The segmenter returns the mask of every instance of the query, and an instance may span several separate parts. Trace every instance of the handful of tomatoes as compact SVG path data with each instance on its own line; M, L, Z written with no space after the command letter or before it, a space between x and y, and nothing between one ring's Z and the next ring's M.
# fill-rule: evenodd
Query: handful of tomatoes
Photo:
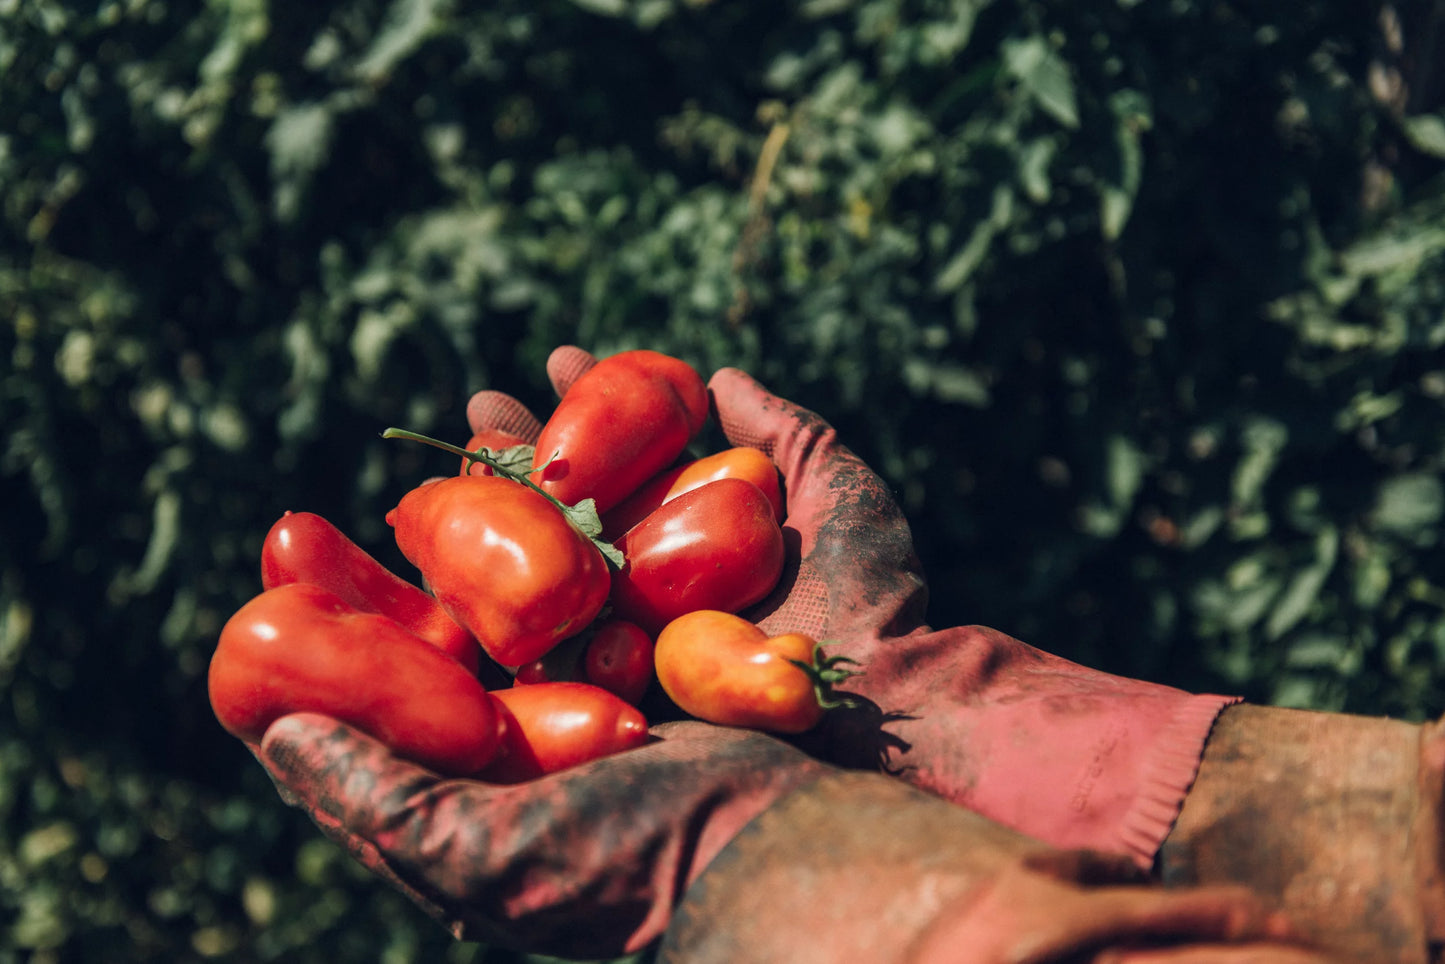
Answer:
M533 446L496 430L477 434L463 449L393 429L386 436L417 438L463 456L460 473L417 485L387 516L401 552L420 572L430 593L392 573L318 514L288 511L267 534L261 560L263 592L239 609L224 627L208 673L211 704L222 726L245 741L258 741L273 720L297 710L325 713L370 733L399 754L444 773L500 782L528 780L643 744L649 735L639 704L655 679L681 711L711 722L795 734L813 727L829 705L827 686L850 674L806 635L772 637L737 614L772 592L784 568L783 492L772 460L755 448L734 448L692 460L683 455L708 418L707 391L699 374L683 361L651 351L628 351L601 361L568 388ZM484 658L513 674L513 685L487 688L478 674Z

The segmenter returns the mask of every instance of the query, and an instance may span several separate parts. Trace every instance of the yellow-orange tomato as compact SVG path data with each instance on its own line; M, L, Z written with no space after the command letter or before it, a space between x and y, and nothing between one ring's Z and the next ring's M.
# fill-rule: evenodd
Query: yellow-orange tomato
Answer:
M672 620L659 634L655 648L656 677L668 696L688 714L712 723L792 734L804 732L817 724L823 714L810 674L789 660L812 666L816 640L803 634L787 634L773 637L742 617L715 610L696 610Z

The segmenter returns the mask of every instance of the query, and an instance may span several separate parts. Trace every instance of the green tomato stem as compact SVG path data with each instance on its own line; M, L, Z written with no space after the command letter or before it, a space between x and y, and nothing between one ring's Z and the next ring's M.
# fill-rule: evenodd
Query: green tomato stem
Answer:
M498 475L528 486L540 494L565 514L569 514L569 507L536 484L527 473L520 473L508 468L493 458L483 453L487 451L484 447L476 451L470 451L450 443L403 429L391 427L382 432L381 437L386 439L399 438L417 441L476 462L480 462L492 468Z
M601 539L602 526L592 499L583 499L576 507L565 504L535 483L527 472L519 472L486 454L486 448L470 451L450 443L404 429L389 427L380 436L387 439L398 438L420 442L475 462L480 462L490 467L496 475L526 486L541 495L577 527L598 549L607 561L621 569L624 562L621 552Z

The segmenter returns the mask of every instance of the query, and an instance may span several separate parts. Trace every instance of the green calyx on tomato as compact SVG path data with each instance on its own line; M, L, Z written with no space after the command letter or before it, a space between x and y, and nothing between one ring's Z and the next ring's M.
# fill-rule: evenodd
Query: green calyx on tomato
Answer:
M565 504L531 479L531 458L527 456L527 446L516 446L497 453L483 446L474 452L434 438L391 426L380 435L385 439L400 438L420 442L490 467L494 475L528 487L546 499L589 539L607 561L618 567L623 565L622 553L601 538L603 528L594 499L585 498L573 505Z
M819 641L814 644L811 659L806 662L794 659L787 660L805 673L812 683L817 704L823 710L857 707L860 702L857 698L846 695L838 695L833 692L833 687L853 677L861 675L861 670L845 668L844 664L859 666L858 661L842 655L827 656L823 650L828 641Z

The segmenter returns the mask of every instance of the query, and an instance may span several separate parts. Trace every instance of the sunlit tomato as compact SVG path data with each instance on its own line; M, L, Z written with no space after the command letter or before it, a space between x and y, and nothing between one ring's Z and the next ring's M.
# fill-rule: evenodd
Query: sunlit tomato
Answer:
M753 484L740 479L725 478L698 487L664 504L615 543L625 556L626 564L612 575L612 600L615 614L654 632L676 617L695 609L715 609L736 612L762 599L776 586L784 561L784 542L767 497Z
M599 624L588 640L582 662L586 681L609 691L635 706L640 702L654 676L653 665L654 644L651 638L641 627L621 619L611 619Z
M718 452L666 470L655 476L620 504L603 516L603 538L613 541L665 503L689 491L721 478L739 478L753 483L763 492L772 507L774 519L780 523L783 518L783 500L778 470L769 457L758 449L747 447L735 447Z
M384 614L453 657L473 674L478 671L480 648L470 632L456 623L433 597L390 571L323 517L310 512L288 512L274 524L263 542L261 561L262 586L266 589L297 582L317 584L337 594L343 601L360 611Z
M224 729L243 740L256 743L270 724L283 715L303 711L323 713L367 732L401 756L449 775L471 775L490 762L498 751L503 721L495 702L475 677L450 657L383 615L358 611L329 590L308 583L291 583L267 590L240 608L225 624L209 667L208 688L212 708Z
M610 585L607 564L598 549L545 497L525 485L498 476L457 476L427 482L407 493L387 517L402 553L420 570L436 597L453 619L471 631L490 656L504 666L517 666L539 658L560 641L581 631L594 619L606 601Z
M578 682L546 682L493 691L491 695L500 706L506 729L503 746L493 763L477 776L485 782L514 783L536 778L642 745L649 739L646 721L638 710L620 698L596 686Z
M746 619L724 612L701 610L684 614L668 624L657 637L655 652L656 677L667 695L686 713L709 722L789 734L801 733L818 724L824 712L810 675L789 660L812 666L816 641L800 633L772 637Z
M599 514L614 506L652 476L673 462L704 424L709 410L706 387L698 373L684 361L652 351L637 350L606 357L571 384L542 430L536 443L535 464L540 485L563 503L573 506L586 498L594 498Z

